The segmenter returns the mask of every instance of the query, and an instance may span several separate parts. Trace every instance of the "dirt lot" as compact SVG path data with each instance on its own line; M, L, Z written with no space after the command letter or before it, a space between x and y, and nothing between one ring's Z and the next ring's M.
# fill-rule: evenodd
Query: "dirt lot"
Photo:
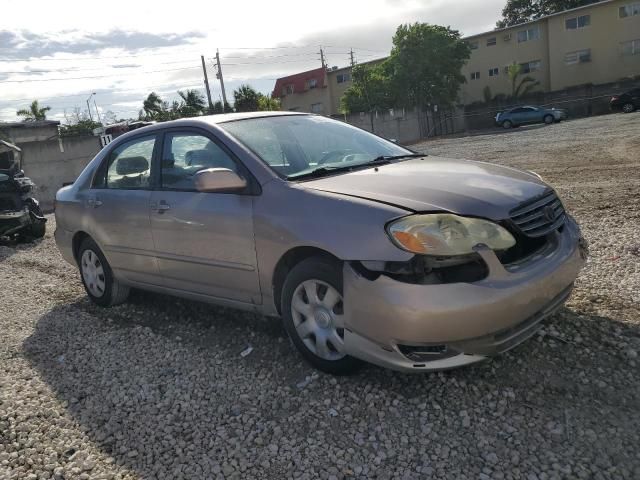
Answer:
M440 374L405 375L370 367L353 377L337 378L315 373L293 352L278 321L146 293L134 293L129 303L109 310L95 308L85 297L76 270L62 261L52 240L53 218L46 239L38 244L0 247L0 479L87 478L301 478L594 479L639 479L640 471L640 191L640 113L579 120L541 128L518 129L505 133L428 142L417 147L434 154L479 159L535 170L556 187L590 240L592 256L568 305L539 335L508 354L474 367ZM239 355L250 344L254 350L249 356Z

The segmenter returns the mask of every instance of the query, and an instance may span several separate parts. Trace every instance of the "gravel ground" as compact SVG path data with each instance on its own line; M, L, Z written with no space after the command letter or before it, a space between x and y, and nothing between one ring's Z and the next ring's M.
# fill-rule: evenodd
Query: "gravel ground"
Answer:
M82 290L77 271L63 262L51 236L55 223L51 217L47 237L39 243L0 247L0 479L279 478L526 479L640 479L640 380L638 369L640 342L640 113L579 120L541 128L522 128L506 133L427 142L417 147L434 154L480 159L535 170L556 186L591 243L592 255L570 302L537 336L508 354L470 368L438 374L405 375L370 366L354 377L334 378L314 371L300 361L276 320L136 291L128 304L106 310L91 305ZM240 353L250 345L254 350L244 358Z

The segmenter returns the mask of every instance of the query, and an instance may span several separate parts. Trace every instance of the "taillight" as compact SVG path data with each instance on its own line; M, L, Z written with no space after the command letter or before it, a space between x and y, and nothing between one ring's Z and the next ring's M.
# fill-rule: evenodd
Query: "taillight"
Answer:
M619 96L614 96L610 99L613 101L615 101L619 99Z

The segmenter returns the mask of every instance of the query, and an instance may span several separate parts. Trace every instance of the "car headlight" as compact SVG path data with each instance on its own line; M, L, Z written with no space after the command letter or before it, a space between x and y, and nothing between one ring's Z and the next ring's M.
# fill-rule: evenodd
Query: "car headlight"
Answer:
M516 242L513 236L505 229L499 225L490 221L476 218L468 218L446 213L429 214L413 215L401 218L387 225L387 231L391 239L398 247L414 253L437 256L450 256L470 254L478 244L483 244L494 250L504 250L513 246Z

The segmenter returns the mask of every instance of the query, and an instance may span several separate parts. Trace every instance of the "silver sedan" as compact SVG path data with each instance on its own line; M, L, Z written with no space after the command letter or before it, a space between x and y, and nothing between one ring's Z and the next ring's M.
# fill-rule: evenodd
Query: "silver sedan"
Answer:
M301 355L318 369L337 374L353 371L363 360L402 371L439 370L470 364L510 349L532 336L542 322L566 301L587 252L579 229L552 188L534 174L480 162L437 158L419 154L349 125L316 115L267 112L221 115L169 122L146 127L119 137L98 154L74 183L57 192L55 239L64 258L78 267L88 296L99 305L107 307L125 301L131 287L278 316Z

